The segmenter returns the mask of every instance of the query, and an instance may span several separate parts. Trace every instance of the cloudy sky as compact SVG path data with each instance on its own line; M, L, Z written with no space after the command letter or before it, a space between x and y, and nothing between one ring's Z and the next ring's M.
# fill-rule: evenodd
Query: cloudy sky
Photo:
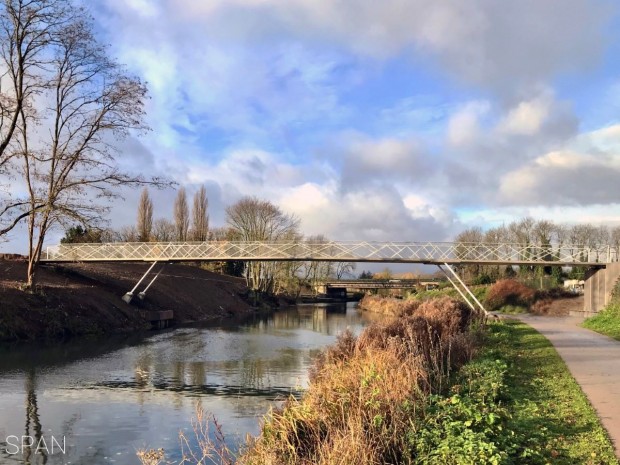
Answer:
M95 18L98 37L110 46L111 54L148 83L150 94L147 109L151 133L123 142L121 160L125 169L169 176L192 192L202 183L208 188L212 226L224 225L224 208L246 194L266 198L301 218L303 232L344 240L447 240L467 225L490 227L526 215L568 222L620 223L620 26L618 2L611 0L473 0L466 2L435 0L92 0L87 3ZM115 205L110 218L113 227L133 223L138 193L128 193L126 200ZM171 216L174 191L153 192L157 216Z

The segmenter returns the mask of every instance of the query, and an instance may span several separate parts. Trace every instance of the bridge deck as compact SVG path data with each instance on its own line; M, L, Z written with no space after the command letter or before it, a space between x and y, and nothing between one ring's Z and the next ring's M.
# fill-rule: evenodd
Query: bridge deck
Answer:
M618 261L618 251L611 246L591 247L570 245L556 246L541 246L518 244L495 244L428 242L332 242L318 243L296 242L245 242L210 241L204 242L95 243L83 244L63 244L47 248L42 257L42 262L176 261L310 261L443 264L567 265L604 267L606 263Z

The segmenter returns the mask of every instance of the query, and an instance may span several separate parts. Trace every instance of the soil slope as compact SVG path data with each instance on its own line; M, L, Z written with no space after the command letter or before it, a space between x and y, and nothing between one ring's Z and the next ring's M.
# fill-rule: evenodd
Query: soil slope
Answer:
M56 338L77 335L135 331L149 328L150 324L145 320L145 311L164 310L174 310L175 323L205 320L248 313L252 310L246 301L247 289L243 279L220 275L193 266L178 264L167 264L148 292L145 301L135 298L131 305L125 303L120 297L132 289L151 264L145 263L89 263L42 266L39 272L39 283L35 292L29 293L19 289L26 275L27 264L11 256L12 260L0 260L0 340ZM143 290L154 274L150 274L135 293ZM157 265L153 271L158 272L161 266Z

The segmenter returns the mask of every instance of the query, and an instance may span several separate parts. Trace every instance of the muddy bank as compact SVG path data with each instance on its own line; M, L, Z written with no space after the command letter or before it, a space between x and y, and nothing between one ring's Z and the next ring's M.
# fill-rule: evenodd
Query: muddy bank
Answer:
M19 290L26 274L26 262L18 260L0 260L0 341L50 339L82 335L133 332L149 329L151 325L145 317L146 312L168 310L174 311L174 324L248 314L253 311L247 301L248 292L243 279L220 275L193 266L178 264L169 264L164 267L158 278L149 290L144 301L135 300L129 305L120 298L135 285L151 264L145 263L100 263L49 265L41 267L37 289L32 294ZM149 281L148 277L137 291L141 291ZM154 271L159 271L158 265Z

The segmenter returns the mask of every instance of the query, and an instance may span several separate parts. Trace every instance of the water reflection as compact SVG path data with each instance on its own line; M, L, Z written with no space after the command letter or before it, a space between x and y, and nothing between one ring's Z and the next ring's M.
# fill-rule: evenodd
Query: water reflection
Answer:
M40 463L46 464L48 455L46 447L39 447L39 445L43 446L44 442L43 433L38 411L35 378L35 372L34 368L30 368L27 372L25 378L26 404L26 415L25 434L21 437L29 438L25 441L27 446L23 449L24 461L28 465L32 463L33 453L38 453L41 457ZM24 441L20 441L22 444Z
M142 447L163 447L170 452L178 451L178 430L187 429L197 401L218 418L233 444L248 433L255 434L258 430L258 420L274 402L291 394L296 395L307 385L307 372L314 355L346 328L359 331L366 321L352 306L309 306L255 317L250 320L184 328L159 333L147 338L127 338L75 343L46 348L18 347L0 349L0 442L0 463L49 464L73 463L96 464L111 463L138 464L134 451ZM6 437L25 435L33 438L66 437L68 454L37 454L31 449L15 455L7 453Z

